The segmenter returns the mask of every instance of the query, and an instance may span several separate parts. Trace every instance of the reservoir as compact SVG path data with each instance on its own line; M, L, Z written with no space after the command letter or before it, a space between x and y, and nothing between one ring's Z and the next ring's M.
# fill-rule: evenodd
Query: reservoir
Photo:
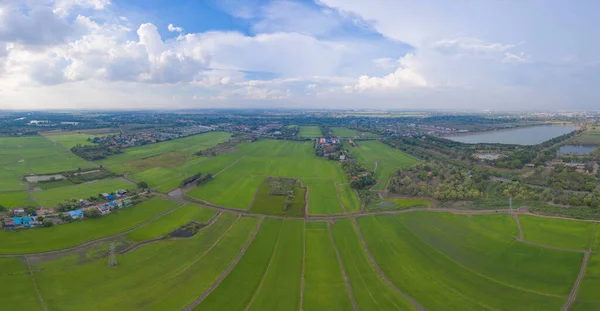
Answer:
M597 146L591 146L571 145L564 145L558 150L561 154L582 155L586 155L597 149Z
M536 126L519 128L488 132L446 137L445 138L456 141L469 144L484 143L515 144L516 145L534 145L542 143L551 139L571 132L577 129L576 127L571 125L544 125L540 126Z

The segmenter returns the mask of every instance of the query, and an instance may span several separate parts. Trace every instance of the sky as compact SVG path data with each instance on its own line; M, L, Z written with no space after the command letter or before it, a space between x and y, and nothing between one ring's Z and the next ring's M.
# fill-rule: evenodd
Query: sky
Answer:
M261 108L508 110L600 110L600 18L600 2L593 0L566 1L550 0L503 1L483 0L474 1L329 0L0 0L0 109L160 109Z

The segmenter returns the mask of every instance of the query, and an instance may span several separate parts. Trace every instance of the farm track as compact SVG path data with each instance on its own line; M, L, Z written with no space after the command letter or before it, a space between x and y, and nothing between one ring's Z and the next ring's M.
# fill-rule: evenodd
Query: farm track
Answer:
M260 220L251 236L246 243L242 249L241 249L239 254L230 265L213 284L210 288L209 288L201 295L189 305L182 309L182 311L190 311L197 306L217 288L221 283L229 274L241 259L252 242L256 236L263 223L264 217L259 219Z
M567 300L561 309L561 311L565 311L570 310L572 305L575 301L578 294L578 291L581 284L584 278L587 265L590 255L590 251L586 251L584 254L584 258L583 258L579 274L572 288Z
M377 263L372 255L364 238L355 217L352 220L354 224L355 228L363 247L365 252L371 263L374 268L380 276L387 284L389 286L401 295L420 311L425 311L426 309L415 300L407 294L401 290L394 284L389 279L381 269Z
M305 275L305 271L306 251L306 223L304 223L303 232L303 252L302 267L301 278L300 283L301 281L300 292L300 296L299 311L303 311L303 306Z
M246 156L244 155L237 160L232 163L215 174L214 177L216 177L225 171L239 162L245 158Z
M336 243L331 228L331 222L327 224L330 237L332 243L340 266L340 268L344 278L347 291L354 310L357 311L359 310L357 305L355 301L351 286L345 269Z
M250 301L244 310L248 311L253 303L257 295L260 291L261 289L268 272L269 272L274 257L278 247L281 236L281 234L283 227L283 223L282 223L279 231L277 240L266 269L261 280L252 297Z
M515 220L518 227L519 232L518 241L524 241L524 236L521 224L518 217L518 214L514 214L513 217Z
M336 192L338 201L340 205L344 211L345 214L348 214L348 211L342 201L341 198L339 191L338 185L335 182L335 180L333 180L335 188L336 188Z
M34 288L38 297L40 303L44 310L47 311L49 310L44 301L42 297L36 282L35 277L35 276L32 270L28 259L26 258L25 257L26 264L34 286Z

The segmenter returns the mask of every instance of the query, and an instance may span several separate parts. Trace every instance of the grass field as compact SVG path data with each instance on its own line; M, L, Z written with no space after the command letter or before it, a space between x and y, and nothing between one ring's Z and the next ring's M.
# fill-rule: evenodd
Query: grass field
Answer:
M6 310L25 311L40 311L44 310L40 302L37 298L35 292L34 282L29 272L26 264L23 260L16 258L0 258L0 293L0 303Z
M350 151L356 159L368 169L371 170L375 169L375 162L377 165L375 172L375 178L380 182L372 189L377 190L384 190L386 186L387 182L393 171L399 168L407 167L419 162L419 160L399 150L390 147L379 141L360 141L358 147L350 147Z
M149 220L162 213L174 208L177 204L171 201L167 201L159 198L155 198L150 200L129 208L126 208L117 212L94 219L88 219L68 224L54 226L50 228L42 228L14 231L0 231L0 254L25 253L30 253L41 252L71 247L92 240L118 233L134 227Z
M600 290L600 254L595 253L590 256L590 258L588 262L585 276L580 288L576 303L575 304L573 310L580 311L585 311L600 310L600 299L598 299L598 294Z
M308 222L306 225L306 253L304 287L304 296L303 309L308 311L315 310L351 310L352 306L350 298L346 289L344 278L326 222Z
M414 199L398 198L393 199L387 199L381 200L381 202L377 204L372 204L368 205L368 209L372 211L395 210L403 210L413 208L426 208L431 206L431 201L424 199Z
M314 138L321 137L322 135L321 131L319 126L300 126L300 129L297 135L297 136L309 138Z
M521 215L519 217L523 230L525 240L563 248L585 250L589 249L594 227L594 223L580 221L561 219L546 218L533 216Z
M352 138L358 135L356 130L348 129L350 128L340 127L332 127L331 130L332 130L334 135L341 138Z
M88 198L91 196L96 196L99 194L113 192L120 189L131 189L137 186L128 181L114 179L112 180L103 180L88 184L81 184L72 186L56 188L43 191L38 191L32 192L32 196L44 207L50 207L55 206L60 202L70 198L83 199Z
M273 252L277 244L282 226L283 222L279 220L269 219L264 220L260 229L254 240L241 259L234 268L217 288L197 306L193 310L245 310L251 302L255 292L262 280L266 270L273 256Z
M88 138L93 138L99 135L81 134L75 133L73 134L51 135L47 136L49 139L58 143L64 147L70 149L78 145L87 146L92 145L96 145L93 143L88 141ZM104 134L100 136L105 136L110 134Z
M269 184L265 180L258 189L255 200L249 210L250 213L281 216L299 217L303 217L305 204L305 189L300 187L297 181L294 187L294 199L292 200L292 204L286 211L284 208L286 196L269 195Z
M354 189L348 184L342 184L337 186L340 196L341 203L342 203L348 212L357 212L361 210L362 203L361 203L360 199Z
M299 178L303 180L307 179L334 180L339 183L345 182L346 178L341 169L339 163L320 158L314 156L313 144L309 142L264 140L256 142L237 145L237 162L231 162L227 169L210 181L189 191L186 195L210 202L217 205L234 208L245 209L249 206L260 183L268 176ZM223 156L219 156L206 162L207 166L212 161L218 159ZM335 192L331 194L335 197Z
M37 203L29 198L29 192L0 192L0 205L1 205L7 208L14 208L28 206L37 206Z
M412 304L385 282L372 265L365 252L353 225L352 221L348 219L343 219L336 222L332 227L336 245L340 253L350 284L357 305L360 310L417 310Z
M308 214L341 214L345 212L337 197L336 186L333 180L321 179L304 179L303 182L306 187L308 187L309 192L308 199L309 203L308 210Z
M259 287L254 295L254 299L249 307L249 310L259 311L266 310L298 310L300 302L300 294L301 277L303 261L303 241L304 221L290 220L292 221L284 221L279 236L279 240L273 254L269 268L262 280L262 285Z
M143 241L164 236L176 229L192 221L203 223L207 222L216 214L215 210L205 208L195 205L186 205L154 221L127 234L126 237L131 240L136 241Z
M458 254L450 258L449 250L442 252L430 244L432 242L417 235L406 228L399 217L362 217L358 221L370 251L381 268L393 283L422 304L425 308L435 310L481 310L485 309L508 310L559 310L566 299L566 295L552 295L545 293L537 293L530 289L524 289L522 283L517 287L495 279L469 267L456 260ZM572 284L576 273L571 280L561 279L559 284L547 284L546 287L552 287L556 290ZM561 268L578 270L577 262L574 267ZM462 240L467 248L470 240ZM495 266L504 265L499 259ZM441 238L448 235L436 235ZM520 258L517 252L514 257ZM543 279L543 275L536 278ZM486 247L485 251L492 249Z
M38 285L47 304L51 310L179 310L188 305L210 286L232 262L248 239L256 226L259 219L251 218L243 218L238 220L237 216L228 214L220 216L214 224L202 230L192 238L158 242L146 245L133 252L118 256L119 268L115 269L107 267L106 258L83 264L65 268L50 268L51 262L37 265ZM104 299L97 299L100 293ZM77 295L71 295L75 292L82 292ZM81 287L87 290L80 291Z

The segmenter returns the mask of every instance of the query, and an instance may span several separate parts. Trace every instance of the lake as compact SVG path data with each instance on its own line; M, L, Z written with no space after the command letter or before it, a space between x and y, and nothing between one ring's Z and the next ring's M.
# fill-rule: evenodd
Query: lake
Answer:
M563 154L582 155L586 155L597 149L597 146L591 146L571 145L563 145L559 150L560 153Z
M488 132L446 137L445 138L456 141L469 144L484 143L515 144L516 145L534 145L542 143L551 139L571 132L577 129L576 127L571 125L544 125L540 126L535 126L519 128Z

